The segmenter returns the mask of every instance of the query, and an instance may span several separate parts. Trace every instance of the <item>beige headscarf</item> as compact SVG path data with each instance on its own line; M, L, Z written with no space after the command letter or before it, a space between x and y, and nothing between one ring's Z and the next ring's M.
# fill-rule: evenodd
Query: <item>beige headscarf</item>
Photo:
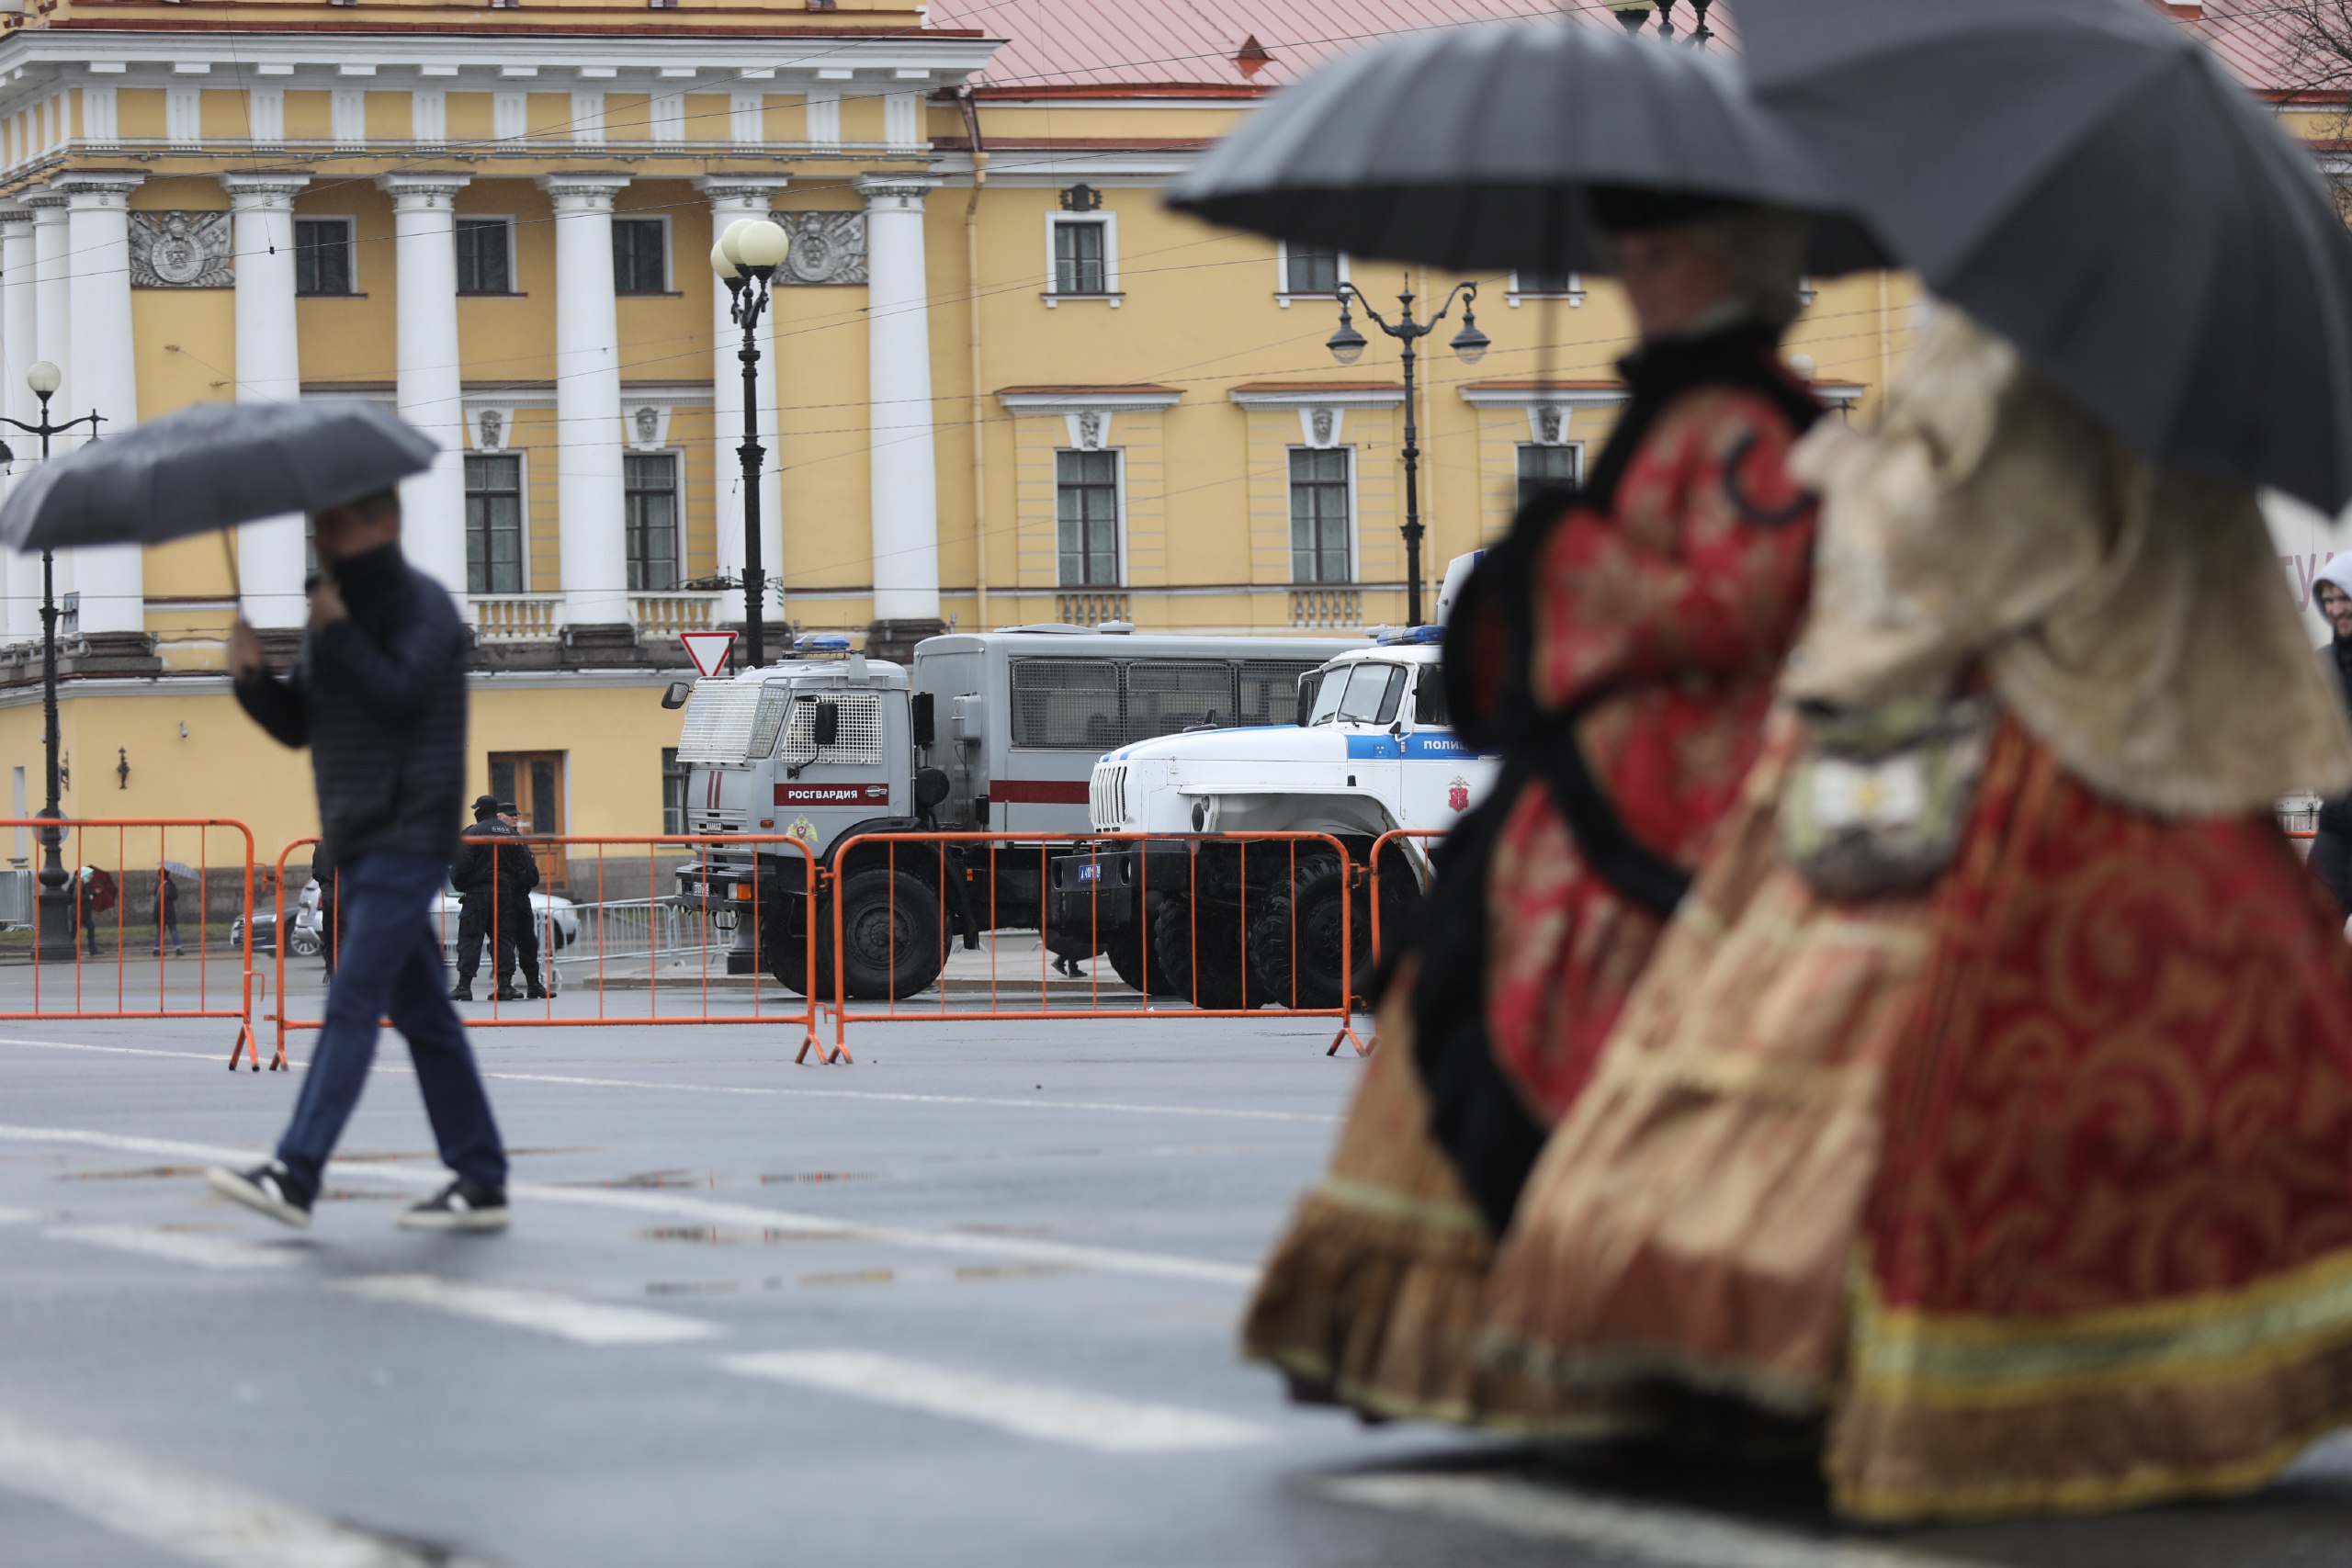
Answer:
M1824 493L1814 616L1782 682L1787 695L1854 705L1942 690L1979 658L1998 696L2073 773L2113 799L2163 815L2222 815L2265 808L2299 788L2331 795L2352 788L2352 733L2307 641L2251 489L2160 469L2118 440L1960 310L1943 305L1891 396L1879 430L1869 434L1823 423L1796 450L1792 469Z

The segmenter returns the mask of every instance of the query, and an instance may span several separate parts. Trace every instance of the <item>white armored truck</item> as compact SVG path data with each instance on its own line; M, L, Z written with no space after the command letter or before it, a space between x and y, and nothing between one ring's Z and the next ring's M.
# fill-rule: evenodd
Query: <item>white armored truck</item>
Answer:
M1327 834L1363 869L1381 835L1396 829L1448 830L1490 786L1498 765L1464 747L1448 725L1437 627L1418 627L1338 656L1303 678L1292 724L1182 734L1122 746L1096 763L1091 787L1091 825L1101 833L1190 835L1285 831ZM1055 923L1104 931L1113 955L1148 950L1151 988L1215 1008L1266 1005L1333 1008L1362 980L1370 952L1371 892L1325 846L1193 839L1149 840L1053 862ZM1427 841L1401 837L1382 856L1383 921L1396 919L1428 879ZM1349 953L1341 946L1342 906L1349 908Z
M941 932L971 944L989 928L1035 928L1043 914L1043 857L1035 845L971 843L889 849L870 840L841 860L847 840L875 833L982 830L1057 836L1088 832L1089 775L1104 752L1184 729L1291 724L1298 680L1360 639L1139 636L1121 629L1046 626L926 638L905 668L850 652L846 637L801 637L788 659L731 676L672 685L664 705L684 708L678 758L687 769L685 829L696 835L787 835L801 840L831 873L842 904L843 983L851 997L913 996L933 982L943 960ZM710 853L680 873L682 891L728 912L736 931L730 970L766 969L797 991L831 991L831 908L818 909L819 976L803 974L809 908L799 855L749 850ZM1141 960L1113 944L1123 975Z

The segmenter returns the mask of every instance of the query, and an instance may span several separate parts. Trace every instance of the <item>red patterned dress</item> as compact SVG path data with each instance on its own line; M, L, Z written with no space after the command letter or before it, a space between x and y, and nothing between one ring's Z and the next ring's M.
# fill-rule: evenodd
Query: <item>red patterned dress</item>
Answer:
M1477 1117L1510 1120L1520 1172L1575 1094L1658 936L1662 919L1594 874L1534 746L1512 742L1498 793L1448 846L1430 933L1405 961L1380 1010L1379 1043L1327 1179L1308 1195L1270 1263L1244 1328L1244 1351L1285 1369L1301 1394L1339 1400L1373 1414L1510 1425L1509 1390L1475 1391L1466 1342L1496 1229L1433 1122L1426 1071L1431 1055L1476 1059L1454 1076ZM1814 512L1782 464L1815 409L1779 368L1770 333L1741 330L1690 343L1654 345L1626 363L1633 397L1588 491L1562 510L1521 518L1497 581L1521 603L1471 593L1449 627L1453 688L1492 708L1519 705L1523 733L1573 734L1591 778L1643 854L1687 866L1753 761L1776 670L1801 621L1809 581ZM1442 973L1467 998L1432 1002L1419 976ZM1515 1184L1507 1158L1485 1185ZM1471 958L1448 949L1472 928ZM1467 916L1443 914L1450 886Z

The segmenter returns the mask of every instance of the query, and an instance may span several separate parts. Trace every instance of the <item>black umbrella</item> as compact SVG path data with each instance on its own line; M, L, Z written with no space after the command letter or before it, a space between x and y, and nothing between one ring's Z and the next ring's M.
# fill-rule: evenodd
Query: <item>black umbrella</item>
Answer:
M42 464L16 485L0 510L0 544L21 551L130 543L156 543L270 516L314 512L381 491L429 466L438 448L433 441L378 404L356 399L323 399L285 403L209 403L195 405Z
M1739 17L1756 96L1820 162L1868 222L1931 288L2012 342L2031 363L2130 443L2157 461L2228 479L2272 485L2332 512L2352 497L2352 241L2310 157L2194 39L2138 0L1743 0Z
M1724 60L1600 27L1563 21L1437 28L1348 56L1280 92L1211 150L1170 192L1169 204L1215 222L1359 254L1466 269L1609 270L1609 258L1586 213L1584 192L1596 184L1734 198L1821 214L1838 209L1826 181L1794 143L1749 101L1737 69ZM1815 226L1816 271L1840 271L1881 264L1883 253L1853 222L1837 220Z

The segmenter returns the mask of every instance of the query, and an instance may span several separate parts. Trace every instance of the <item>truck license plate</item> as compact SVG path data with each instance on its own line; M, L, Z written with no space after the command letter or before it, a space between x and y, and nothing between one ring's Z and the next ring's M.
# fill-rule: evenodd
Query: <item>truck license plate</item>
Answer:
M1076 880L1081 882L1092 882L1099 881L1102 868L1098 863L1089 863L1081 864L1077 870Z

